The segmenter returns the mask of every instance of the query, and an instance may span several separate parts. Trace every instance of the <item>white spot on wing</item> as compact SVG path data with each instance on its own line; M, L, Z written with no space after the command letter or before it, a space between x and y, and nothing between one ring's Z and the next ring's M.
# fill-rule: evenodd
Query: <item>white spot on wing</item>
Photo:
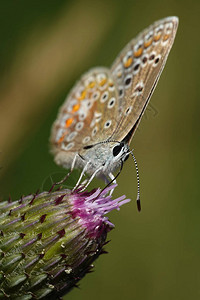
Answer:
M154 60L153 67L156 67L160 61L161 59L161 55L160 54L156 56Z
M93 138L96 134L98 130L97 126L96 125L92 131L92 136Z
M97 91L92 94L92 98L94 101L98 100L100 96L100 92L98 91Z
M132 97L139 96L141 93L142 95L143 87L144 89L144 85L143 81L140 81L135 87L134 91L131 97L134 98Z
M84 123L82 122L78 122L75 127L76 130L78 131L82 130L82 129L84 125Z
M77 132L75 131L73 132L72 132L68 135L66 137L67 142L69 142L73 140L77 134Z
M112 122L111 120L107 120L104 124L104 128L107 129L111 126Z
M85 136L87 137L84 137L82 141L84 144L90 141L91 137L90 139L90 136Z
M171 34L173 28L173 24L171 21L170 23L166 23L165 26L165 33L167 34Z
M105 91L102 95L100 101L102 103L106 102L108 98L109 94L108 91Z
M133 75L137 74L139 72L141 64L141 60L139 59L137 59L133 66Z
M62 137L65 130L63 128L59 128L56 135L55 140L56 142Z
M132 109L132 106L130 106L125 110L124 115L126 116L131 113Z
M146 34L144 40L145 38L145 42L146 42L153 38L153 31L152 30L150 31Z
M73 143L75 142L72 142L67 145L62 144L61 147L61 149L67 151L73 148L75 144Z
M79 120L81 121L86 120L84 119L88 116L87 115L86 111L82 111L84 110L80 111L79 112Z
M164 26L165 25L161 24L155 28L155 33L157 34L161 31L163 31L164 27Z
M114 106L116 101L115 97L112 97L109 101L107 106L109 109L113 107Z
M133 75L129 74L125 77L124 82L124 84L125 88L129 88L131 86L132 82L132 76Z

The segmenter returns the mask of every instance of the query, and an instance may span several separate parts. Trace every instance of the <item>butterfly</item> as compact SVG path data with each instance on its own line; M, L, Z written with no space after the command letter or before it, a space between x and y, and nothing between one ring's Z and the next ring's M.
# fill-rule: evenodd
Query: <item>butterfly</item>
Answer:
M139 124L161 74L174 41L178 25L178 17L168 17L156 22L142 32L134 39L130 41L116 58L111 68L97 67L90 70L85 74L81 78L74 86L61 107L56 120L53 125L50 141L51 145L51 150L54 154L56 163L68 169L80 168L85 172L91 175L91 179L96 176L115 181L114 170L122 168L124 162L131 153L136 164L136 170L138 174L137 164L134 156L129 147L134 134Z

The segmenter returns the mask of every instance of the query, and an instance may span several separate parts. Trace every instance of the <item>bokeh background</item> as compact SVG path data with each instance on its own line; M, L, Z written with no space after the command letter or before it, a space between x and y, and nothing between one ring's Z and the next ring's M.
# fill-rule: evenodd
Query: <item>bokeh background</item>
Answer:
M179 16L180 22L177 36L165 68L147 111L132 143L139 166L141 185L142 212L138 213L135 202L137 187L133 161L128 160L118 181L119 185L115 192L115 197L125 194L132 199L131 203L121 208L120 212L111 212L110 219L117 226L109 235L110 243L105 247L109 254L101 256L95 264L95 272L86 276L80 283L80 289L74 289L65 299L106 299L113 300L124 299L153 300L184 299L200 299L200 204L199 189L200 139L199 131L200 105L200 55L200 1L156 0L131 1L125 0L77 1L55 0L57 1L9 0L0 2L0 181L1 199L7 199L10 194L13 199L48 187L51 177L64 175L65 171L55 165L49 151L48 141L51 125L57 115L57 111L70 89L83 72L94 66L109 66L123 46L141 30L156 20L171 15Z

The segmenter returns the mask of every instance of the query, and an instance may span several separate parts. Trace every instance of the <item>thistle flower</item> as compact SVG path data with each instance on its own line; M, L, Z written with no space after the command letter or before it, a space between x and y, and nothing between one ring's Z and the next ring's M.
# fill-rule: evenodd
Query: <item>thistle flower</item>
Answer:
M90 192L72 191L66 189L53 192L44 192L37 195L31 195L12 202L8 201L0 202L0 299L15 299L19 300L38 299L58 299L69 291L85 274L91 270L93 261L102 253L102 249L105 244L107 234L114 226L105 215L113 209L119 209L122 204L130 201L123 196L114 200L107 193L116 186L111 186L102 191L97 189Z

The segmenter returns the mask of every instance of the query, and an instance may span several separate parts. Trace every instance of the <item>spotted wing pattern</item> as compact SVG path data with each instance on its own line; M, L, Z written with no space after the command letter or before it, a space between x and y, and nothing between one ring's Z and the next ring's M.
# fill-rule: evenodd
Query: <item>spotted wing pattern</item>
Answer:
M177 29L178 23L178 17L169 17L155 23L141 33L125 47L115 61L111 68L111 72L118 87L119 95L119 106L122 112L122 115L120 120L113 132L112 139L121 141L130 131L132 129L129 139L129 141L136 129L147 105L160 76L167 59L168 55L173 44Z
M65 167L70 167L75 154L79 152L85 146L111 140L121 141L128 135L127 143L130 141L137 127L159 78L174 40L178 24L178 18L174 17L169 17L155 23L141 33L125 47L116 59L110 70L106 68L95 68L84 74L80 81L76 84L68 96L60 110L58 117L53 125L51 137L52 152L56 155L58 153L61 161L56 163L65 164Z
M70 155L74 156L73 152L79 152L84 146L97 143L106 139L104 138L112 135L113 129L117 127L117 123L119 120L119 116L118 98L117 89L109 69L103 68L95 68L84 75L72 90L61 108L58 116L53 126L51 139L52 149L55 154L59 151L64 151Z

